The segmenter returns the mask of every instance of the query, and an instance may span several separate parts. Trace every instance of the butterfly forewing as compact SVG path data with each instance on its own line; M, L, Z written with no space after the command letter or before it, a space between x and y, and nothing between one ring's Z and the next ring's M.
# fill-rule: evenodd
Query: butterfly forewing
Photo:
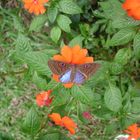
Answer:
M59 61L53 60L49 60L48 63L48 65L51 70L54 74L61 75L67 71L69 68L70 70L70 64L61 62Z
M78 70L75 74L75 76L73 82L77 84L81 84L85 81L86 77L79 71Z
M78 65L77 68L83 75L85 75L86 78L88 78L97 71L97 70L100 66L100 64L96 63L85 63L87 64Z

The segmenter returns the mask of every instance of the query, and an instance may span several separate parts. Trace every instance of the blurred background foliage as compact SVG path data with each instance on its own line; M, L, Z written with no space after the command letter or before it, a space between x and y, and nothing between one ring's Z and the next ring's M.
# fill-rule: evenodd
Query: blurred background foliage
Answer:
M42 140L65 140L69 139L78 140L92 139L101 140L111 140L130 124L135 122L139 122L140 110L139 106L140 98L140 26L140 21L136 21L128 17L120 4L124 1L114 0L51 0L47 6L47 10L45 14L37 16L30 14L23 9L22 1L18 0L0 0L0 97L0 140L25 140L29 139ZM72 46L78 44L82 47L88 49L89 55L94 57L96 61L100 63L102 68L82 86L75 86L70 89L65 89L62 85L57 83L51 79L51 73L47 65L47 61L55 54L59 53L61 47L65 44ZM53 110L53 112L58 112L62 114L71 116L78 123L78 130L75 136L67 135L66 131L54 126L49 125L47 115ZM48 89L53 89L54 91L55 100L52 104L50 108L38 108L35 102L35 94ZM92 120L85 119L82 114L85 110L92 114Z

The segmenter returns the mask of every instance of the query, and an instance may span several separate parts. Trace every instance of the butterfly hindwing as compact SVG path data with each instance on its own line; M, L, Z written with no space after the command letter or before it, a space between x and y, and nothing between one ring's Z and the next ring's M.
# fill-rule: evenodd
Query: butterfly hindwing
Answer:
M86 78L90 77L91 75L95 73L100 66L100 64L96 63L87 63L85 64L84 64L77 66L77 69L84 75L85 75Z
M54 74L61 75L67 71L69 68L70 70L70 64L58 61L54 60L49 60L48 63L48 65L51 70Z
M69 83L71 80L71 70L67 71L66 70L66 74L65 72L62 76L60 76L59 80L63 83Z
M81 84L85 81L86 77L79 71L78 70L75 74L75 76L73 82L77 84Z

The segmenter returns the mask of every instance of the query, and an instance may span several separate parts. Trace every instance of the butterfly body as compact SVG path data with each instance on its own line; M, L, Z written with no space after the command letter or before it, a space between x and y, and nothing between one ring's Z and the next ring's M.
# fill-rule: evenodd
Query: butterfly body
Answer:
M53 73L57 75L59 75L59 80L63 83L69 83L73 82L71 83L81 84L94 73L95 73L96 70L100 65L96 63L88 63L79 65L77 64L70 64L63 62L53 60L49 60L48 63L48 65Z

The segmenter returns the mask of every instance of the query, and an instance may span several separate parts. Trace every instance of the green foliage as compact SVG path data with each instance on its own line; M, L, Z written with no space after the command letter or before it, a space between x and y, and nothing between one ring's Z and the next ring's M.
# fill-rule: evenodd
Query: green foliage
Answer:
M70 28L71 21L69 17L61 14L61 15L58 16L57 21L58 24L60 28L64 31L69 33L71 29Z
M35 83L36 84L38 88L43 89L45 90L46 88L46 84L47 84L46 80L42 78L42 77L38 75L36 71L35 70L33 77L33 83Z
M59 133L51 133L53 134L48 134L44 136L43 135L40 139L39 137L39 140L55 140L53 139L58 140L59 140Z
M59 5L60 11L62 11L64 13L68 14L72 14L73 15L74 14L78 14L82 12L81 8L74 2L72 1L74 0L60 0Z
M56 26L57 27L53 27L50 34L51 39L56 43L57 43L61 35L61 29L60 28Z
M111 110L115 112L119 111L119 110L122 106L122 100L121 91L116 86L109 84L109 85L106 90L105 93L104 98L106 106Z
M44 52L29 52L25 54L24 59L25 63L27 63L29 65L31 69L36 71L40 74L45 75L50 75L50 71L47 65L48 58L48 54L47 56Z
M50 133L52 134L48 134L39 138L38 140L69 140L71 139L67 137L62 135L63 134L57 133Z
M117 52L115 56L114 61L122 64L123 65L127 64L130 60L131 56L131 49L129 48L125 48L121 49Z
M139 37L140 37L140 33L137 33L134 39L133 47L134 49L134 54L139 60L140 56L140 44L139 46L140 42Z
M36 17L35 16L31 23L29 29L29 31L32 31L39 32L44 25L47 19L46 15L40 15Z
M6 134L7 133L1 133L0 131L0 140L13 140L15 139L11 136Z
M52 0L45 4L46 11L44 14L36 16L25 11L22 2L14 0L11 2L6 0L0 2L0 84L0 111L2 114L0 118L0 140L52 140L89 139L109 140L113 139L125 129L129 125L135 122L139 122L140 110L139 111L140 93L140 31L140 21L130 18L122 7L122 2L119 0L102 0L96 1L86 0ZM63 84L52 79L52 74L48 66L48 60L57 54L61 53L61 48L64 44L71 47L78 45L88 50L89 56L94 57L95 62L100 64L100 67L94 75L90 77L81 85L74 84L72 88L65 88ZM68 131L63 128L52 123L48 117L49 114L54 112L59 113L63 116L69 116L77 123L78 127L75 135L68 135ZM50 94L53 100L49 107L37 107L35 100L36 94L50 89L54 91ZM92 119L86 119L82 116L85 111L91 113Z
M123 45L127 43L133 39L136 33L134 29L130 29L128 28L126 29L122 29L115 34L113 36L108 44L110 46L114 46Z
M69 46L71 46L80 45L82 48L82 43L84 39L85 38L80 35L79 35L74 38L69 42Z
M27 114L24 120L22 127L25 133L32 135L35 135L39 129L40 127L40 121L41 121L39 116L35 108L33 107L32 107Z
M92 90L90 88L82 86L78 87L77 86L73 86L72 91L72 95L75 99L85 103L90 103L92 100L93 99L92 94Z
M47 12L48 18L51 23L55 23L54 22L56 18L58 13L58 9L56 5L51 5L53 6L50 6Z

